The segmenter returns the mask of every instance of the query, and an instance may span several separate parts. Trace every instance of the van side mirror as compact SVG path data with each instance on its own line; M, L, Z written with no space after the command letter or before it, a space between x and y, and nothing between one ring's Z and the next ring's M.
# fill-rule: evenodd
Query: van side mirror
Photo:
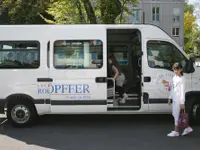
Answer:
M191 57L187 62L184 69L184 72L189 73L193 73L195 71L194 66L194 59Z
M194 57L190 57L189 60L193 61L194 64L196 58Z

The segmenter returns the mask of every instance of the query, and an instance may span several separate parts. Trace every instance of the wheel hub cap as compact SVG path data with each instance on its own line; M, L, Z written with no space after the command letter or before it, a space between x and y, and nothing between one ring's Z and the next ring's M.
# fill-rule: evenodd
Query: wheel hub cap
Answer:
M200 106L199 108L200 105L198 104L196 104L193 108L193 116L195 120L200 120Z
M29 119L30 117L30 112L28 108L26 106L22 105L17 105L12 109L11 114L11 116L14 121L20 124L26 123Z

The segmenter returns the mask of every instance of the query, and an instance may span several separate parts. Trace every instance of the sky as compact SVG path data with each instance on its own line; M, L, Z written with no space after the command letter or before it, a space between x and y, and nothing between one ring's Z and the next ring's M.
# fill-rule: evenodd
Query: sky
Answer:
M199 10L200 13L200 0L189 0L188 3L190 4L194 4L199 3L199 5L194 5L197 7L194 9ZM199 28L200 26L200 18L199 17L197 21Z
M189 0L189 3L193 4L199 0Z

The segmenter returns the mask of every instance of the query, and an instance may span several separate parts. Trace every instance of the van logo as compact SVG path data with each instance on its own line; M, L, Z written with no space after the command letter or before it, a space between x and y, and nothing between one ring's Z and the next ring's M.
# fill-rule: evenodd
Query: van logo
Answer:
M37 87L38 87L37 92L39 94L46 94L63 95L71 95L69 94L74 95L72 94L77 95L83 95L90 94L89 87L89 85L87 84L38 84Z
M171 91L172 86L171 86L170 82L166 81L167 80L162 80L162 84L163 83L166 90Z
M161 92L167 91L167 92L171 91L172 87L171 83L170 82L172 79L174 75L173 73L160 73L162 74L158 74L155 81L155 84L162 84L163 85L165 90L163 91L161 87L160 91L161 89Z

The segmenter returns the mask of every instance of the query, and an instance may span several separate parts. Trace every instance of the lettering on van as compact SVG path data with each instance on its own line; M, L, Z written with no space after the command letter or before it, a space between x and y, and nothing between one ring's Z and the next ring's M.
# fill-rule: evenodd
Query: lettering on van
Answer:
M163 80L172 80L172 79L174 75L173 73L165 73L161 74L158 74L155 81L156 84L163 83Z
M75 94L73 95L80 94L78 95L82 94L83 95L88 94L90 93L89 89L89 85L85 84L54 84L56 85L48 84L38 84L38 94L66 94L66 95L69 94Z

